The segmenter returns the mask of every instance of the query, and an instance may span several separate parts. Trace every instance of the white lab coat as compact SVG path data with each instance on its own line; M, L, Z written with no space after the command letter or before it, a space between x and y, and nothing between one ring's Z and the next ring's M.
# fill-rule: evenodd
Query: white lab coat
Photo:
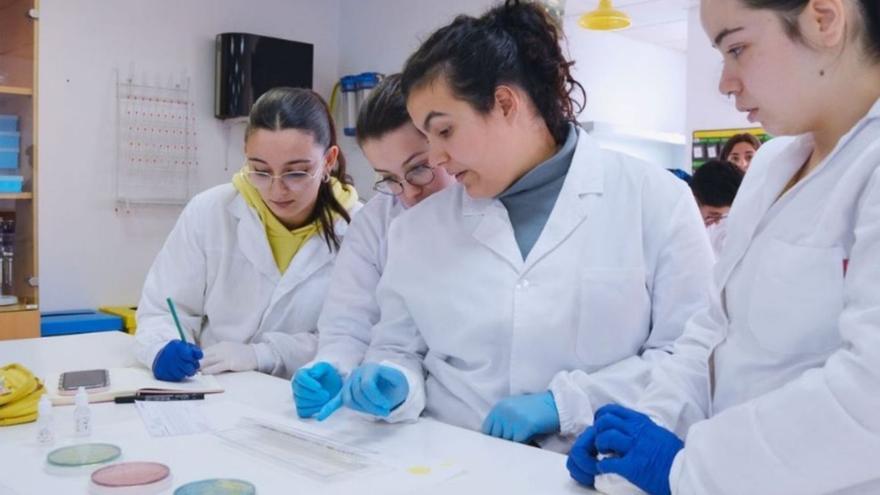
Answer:
M311 237L294 257L283 275L275 262L261 221L231 184L223 184L198 194L186 206L147 275L137 313L138 327L136 335L138 360L150 368L157 353L170 340L179 337L166 303L167 296L174 301L182 325L188 336L203 348L224 341L255 344L259 371L287 377L313 357L317 346L317 321L328 286L335 253L330 250L321 235ZM341 218L336 224L336 234L343 235L348 224Z
M336 259L328 294L318 322L319 338L318 353L308 366L320 361L330 362L344 376L361 363L370 342L372 326L379 321L379 306L375 296L377 285L385 267L387 255L387 231L392 220L406 210L396 196L380 194L370 200L357 214L346 233L345 241Z
M440 191L393 221L389 234L388 265L377 290L381 313L366 361L383 362L403 370L409 382L410 395L388 418L389 422L416 418L423 410L442 421L477 430L492 407L506 396L551 390L556 402L563 437L576 435L592 422L594 409L612 401L633 404L646 384L651 364L663 357L680 334L687 317L704 305L711 277L712 254L698 210L686 185L663 169L613 151L600 150L593 139L581 130L573 161L548 221L525 262L522 258L505 206L497 199L471 199L459 185Z
M728 217L728 238L715 272L717 285L711 308L696 315L675 347L676 355L655 369L653 380L640 407L682 434L689 424L708 415L713 418L694 424L687 433L686 448L676 457L670 477L673 494L763 494L880 493L880 294L880 100L867 116L842 138L826 160L780 198L781 191L813 150L809 136L773 140L758 151ZM714 388L710 380L709 361L714 363Z

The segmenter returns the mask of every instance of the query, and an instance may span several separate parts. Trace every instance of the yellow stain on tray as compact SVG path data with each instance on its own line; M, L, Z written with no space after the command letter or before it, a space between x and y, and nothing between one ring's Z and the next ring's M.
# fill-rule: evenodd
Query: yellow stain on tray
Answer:
M419 475L425 475L430 474L431 468L427 466L413 466L406 469L410 474Z

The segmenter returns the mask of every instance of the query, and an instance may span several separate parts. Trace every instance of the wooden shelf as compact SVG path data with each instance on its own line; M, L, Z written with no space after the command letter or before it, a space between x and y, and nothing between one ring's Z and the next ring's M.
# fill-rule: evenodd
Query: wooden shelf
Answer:
M20 95L29 96L33 96L33 89L28 87L14 86L0 86L0 94Z
M24 192L20 193L0 193L0 200L30 200L33 196L31 192Z
M31 311L37 309L31 304L27 304L22 302L16 303L18 304L0 306L0 314L5 313L23 311Z

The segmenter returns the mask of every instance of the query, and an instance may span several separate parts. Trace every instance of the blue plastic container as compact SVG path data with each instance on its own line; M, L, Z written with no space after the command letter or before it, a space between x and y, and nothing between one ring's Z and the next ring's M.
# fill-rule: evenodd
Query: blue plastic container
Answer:
M16 132L10 132L0 131L0 149L13 149L20 150L20 133Z
M19 175L0 175L0 193L17 193L22 192L23 186L23 177Z
M80 310L58 311L41 313L41 337L111 331L120 331L123 327L123 322L121 317L86 309Z
M14 169L18 168L19 150L16 148L0 148L0 169Z
M8 115L0 114L0 132L18 132L18 125L19 117L15 115Z

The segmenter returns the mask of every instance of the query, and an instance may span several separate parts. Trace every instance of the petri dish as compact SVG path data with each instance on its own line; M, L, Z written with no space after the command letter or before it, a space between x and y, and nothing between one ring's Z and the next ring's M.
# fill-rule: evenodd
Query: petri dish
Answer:
M103 467L93 472L91 476L92 482L99 486L108 487L122 487L141 486L161 482L170 476L170 469L164 464L153 462L123 462Z
M174 491L174 495L204 495L208 494L215 495L256 495L256 489L254 485L246 481L237 479L206 479L188 483L179 487Z
M52 466L73 468L109 462L117 458L121 455L121 449L115 445L104 443L90 443L86 444L80 444L63 447L51 451L47 456L47 463Z

